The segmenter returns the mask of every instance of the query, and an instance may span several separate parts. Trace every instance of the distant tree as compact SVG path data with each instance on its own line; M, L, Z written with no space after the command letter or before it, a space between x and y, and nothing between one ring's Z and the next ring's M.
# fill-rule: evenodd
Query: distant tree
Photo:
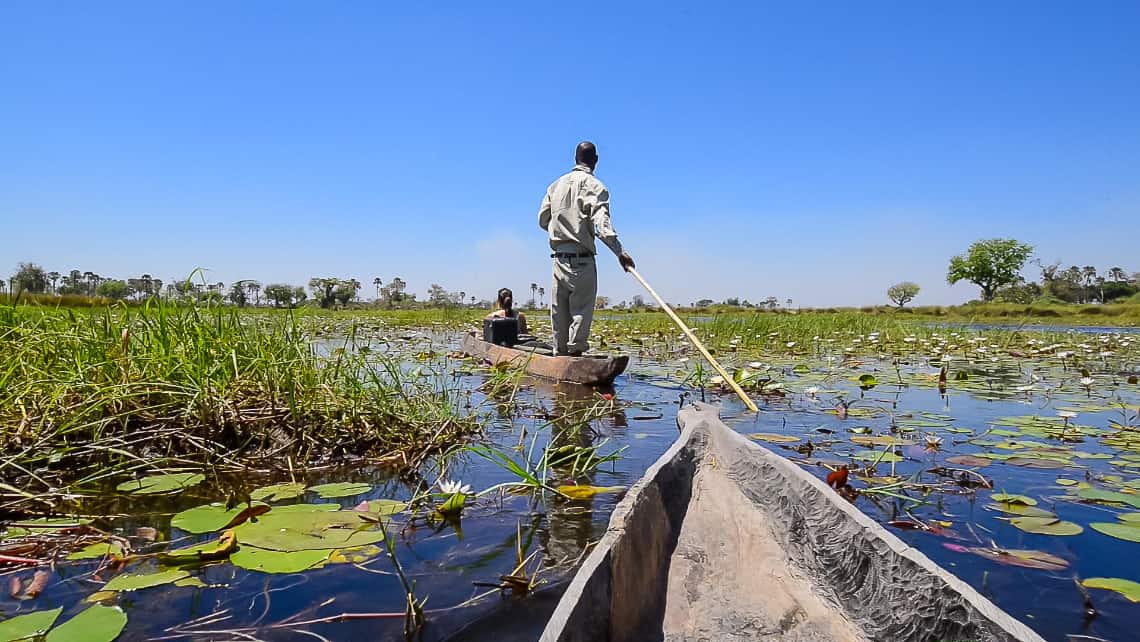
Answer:
M474 307L476 303L476 298L473 294L470 298L470 303L472 307Z
M59 272L54 271L47 273L47 277L51 282L52 286L51 288L52 292L58 292L57 283L61 276Z
M44 293L47 288L48 278L43 268L33 263L28 262L26 263L19 263L17 271L11 278L13 284L12 289L14 294L24 291L31 293L38 294Z
M899 307L903 307L917 296L920 290L920 286L912 282L905 281L891 286L887 291L888 298Z
M1108 270L1108 278L1113 282L1122 282L1126 280L1126 275L1123 269L1119 267L1113 267Z
M450 298L448 293L441 285L433 283L430 287L428 293L428 304L434 307L446 307L450 302Z
M265 295L269 301L273 302L274 307L293 307L297 304L305 300L307 296L303 288L278 283L266 285L263 290Z
M645 303L644 299L642 295L638 294L633 296L632 299L631 307L638 309L645 307Z
M244 281L247 294L249 297L253 297L255 307L260 305L260 294L262 287L259 282L252 280Z
M400 277L396 277L391 280L387 286L383 286L381 290L383 300L390 306L402 302L405 297L405 292L406 284Z
M952 285L960 281L967 281L973 283L981 288L983 301L992 301L999 287L1016 283L1020 277L1019 273L1033 251L1033 246L1011 239L990 239L978 241L972 244L965 255L951 257L947 277L948 283Z
M340 279L325 277L326 278L314 277L309 280L308 285L313 294L314 298L322 308L331 308L336 302L334 291L340 282Z
M607 308L610 302L609 298L605 296L597 296L595 302L595 308L599 309L603 309Z
M1004 286L997 291L994 300L1002 302L1027 305L1032 303L1044 294L1043 288L1035 282L1026 282L1022 280L1016 283Z
M239 307L244 307L248 304L246 284L241 281L232 283L228 297L229 301Z
M342 306L346 305L356 297L360 283L354 279L350 279L338 283L334 288L332 294L334 299Z
M731 307L741 307L741 302L738 297L731 297L724 300L723 305Z
M529 302L529 307L535 307L535 300L537 292L538 287L537 283L530 283L530 288L532 292L532 296Z
M380 277L374 277L372 282L374 286L376 294L376 300L379 301L381 300L381 291L382 281Z
M785 302L785 307L789 309L793 308L793 301L791 298L787 298Z
M706 298L699 300L695 302L695 307L709 307L715 303L713 300Z
M120 280L108 280L101 283L96 290L97 295L103 297L118 300L126 298L131 292L128 284Z
M775 310L779 306L779 302L777 298L778 297L770 296L764 300L763 305L769 309Z
M539 286L537 292L539 299L539 305L542 306L544 305L544 299L545 291L544 287Z

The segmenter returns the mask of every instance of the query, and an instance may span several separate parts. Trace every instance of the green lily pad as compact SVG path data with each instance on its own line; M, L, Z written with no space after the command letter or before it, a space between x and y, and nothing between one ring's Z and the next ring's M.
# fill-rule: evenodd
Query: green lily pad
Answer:
M1068 487L1077 485L1078 482L1074 480L1065 478L1058 478L1055 480L1058 485Z
M1003 503L1020 504L1030 506L1036 506L1038 502L1036 500L1024 495L1001 493L995 493L990 497L994 501Z
M126 574L115 577L102 587L101 591L112 592L122 592L140 590L174 582L189 576L189 572L182 570L167 570L152 573L140 574Z
M1110 590L1119 593L1132 602L1140 602L1140 583L1129 580L1117 578L1087 578L1080 583L1087 588L1096 588Z
M889 435L875 435L871 436L855 436L850 438L850 441L858 445L866 447L883 446L907 446L914 445L915 441L903 439Z
M228 510L222 503L213 503L188 509L177 514L171 519L171 525L189 533L202 534L216 531L237 524L231 524L246 512L260 512L268 509L268 505L258 502L253 504L254 511L247 511L251 507L243 503Z
M131 480L121 483L116 487L118 491L134 494L161 494L177 492L197 485L205 480L205 476L199 473L176 473L144 477L137 480Z
M61 607L51 610L37 611L10 618L0 622L0 640L8 641L30 639L38 636L49 630L64 609Z
M752 433L747 436L751 439L772 443L792 443L800 441L799 437L784 434L768 433Z
M272 507L272 513L275 515L294 513L319 512L333 512L338 511L342 508L339 504L331 503L305 503L303 504L297 504L278 506Z
M366 512L373 515L388 516L397 514L407 509L407 503L396 500L388 499L380 499L376 500L369 500L365 505L367 509ZM356 511L360 511L360 507L357 507Z
M78 551L71 553L66 558L70 560L99 559L106 557L123 557L124 551L121 543L117 541L107 541L94 543Z
M888 451L863 450L851 454L851 458L863 461L886 463L900 462L904 459L895 453Z
M1077 535L1083 532L1083 528L1075 523L1061 520L1052 515L1047 517L1019 517L1011 519L1010 523L1021 530L1031 533L1058 536L1068 536Z
M867 388L871 388L877 385L878 383L877 379L873 375L869 374L863 374L858 377L858 381L861 387Z
M1134 523L1126 522L1124 523L1094 523L1088 524L1092 529L1115 538L1133 542L1140 543L1140 524Z
M1005 460L1007 464L1022 467L1044 469L1056 469L1069 467L1068 463L1052 459L1015 456Z
M309 490L317 493L320 498L327 499L346 497L358 495L366 493L372 490L372 486L368 484L348 482L337 482L310 487Z
M1117 515L1117 518L1122 521L1129 523L1135 523L1140 524L1140 513L1133 512L1131 513L1125 513Z
M37 525L33 527L11 526L4 534L5 538L24 537L34 534L48 534L57 532L66 527L78 524L82 525L91 523L90 519L74 517L52 517L50 518L39 518L19 521L20 524Z
M279 551L263 549L251 546L243 545L238 551L231 555L230 562L236 566L249 570L270 573L297 573L311 568L320 564L328 559L331 551L326 549L316 550Z
M992 504L987 504L986 508L1009 514L1025 517L1055 517L1051 512L1037 507L1013 503L994 503Z
M273 511L255 522L248 522L233 529L240 543L260 548L286 552L343 548L372 544L384 540L384 534L355 511L315 511L278 513Z
M1121 504L1126 504L1136 508L1140 508L1140 495L1123 493L1095 488L1084 488L1077 491L1078 496L1088 501Z
M88 608L49 632L45 642L110 642L117 638L125 626L128 618L121 608L99 605L95 605Z
M306 491L306 484L299 482L286 482L259 488L251 492L250 496L251 500L270 502L281 501L295 498L300 496Z

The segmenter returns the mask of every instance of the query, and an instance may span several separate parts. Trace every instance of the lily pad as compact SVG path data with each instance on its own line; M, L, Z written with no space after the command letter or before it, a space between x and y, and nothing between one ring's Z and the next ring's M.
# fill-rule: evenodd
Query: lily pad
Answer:
M1088 501L1121 504L1126 504L1136 508L1140 508L1140 495L1128 494L1096 488L1084 488L1077 491L1078 496Z
M258 501L272 502L292 499L300 496L306 491L306 484L299 482L286 482L259 488L251 492L250 496L251 500Z
M625 489L625 486L600 487L585 485L564 485L558 487L559 492L573 499L580 500L589 499L598 494L617 492Z
M1118 523L1098 523L1089 523L1091 528L1101 533L1115 538L1133 542L1140 543L1140 524L1128 522Z
M1061 520L1052 515L1047 517L1019 517L1011 519L1010 523L1021 530L1031 533L1058 536L1068 536L1077 535L1083 532L1083 528L1075 523Z
M850 438L851 442L864 447L885 446L907 446L914 445L914 441L899 438L889 435L874 435L872 436L855 436Z
M959 455L946 458L947 463L959 466L963 466L972 468L989 466L992 463L990 459L969 455Z
M878 461L881 463L886 463L899 462L904 461L902 457L892 452L888 451L865 450L856 452L849 455L854 459L872 462Z
M105 584L100 590L110 592L124 592L144 589L174 582L189 576L189 572L182 570L166 570L152 573L140 574L126 574L117 576Z
M751 439L773 443L792 443L800 441L799 437L784 434L768 433L764 433L752 433L747 436Z
M1052 512L1033 506L1029 506L1013 503L996 503L992 504L987 504L986 508L1010 514L1026 517L1055 517Z
M205 476L199 473L175 473L160 475L150 476L135 480L131 480L121 483L116 487L118 491L139 495L152 494L161 494L177 492L197 485L205 480Z
M95 605L88 608L49 632L45 642L110 642L117 638L127 623L127 615L118 607Z
M61 607L51 610L37 611L10 618L0 622L0 640L17 640L30 639L38 636L49 630L64 609Z
M1005 549L982 547L964 547L953 544L944 544L947 548L968 552L1001 564L1005 565L1042 570L1062 570L1068 567L1068 562L1062 558L1040 551L1033 550Z
M244 522L251 518L269 511L270 507L265 503L243 504L227 510L222 503L212 503L183 511L175 515L171 521L171 525L184 531L197 534L208 533L232 527Z
M1077 485L1078 482L1074 480L1065 478L1056 478L1056 483L1061 486L1068 487Z
M1080 583L1087 588L1096 588L1110 590L1119 593L1132 602L1140 602L1140 583L1126 579L1114 578L1087 578Z
M1066 462L1050 459L1035 458L1027 457L1012 457L1004 461L1009 464L1021 467L1045 469L1057 469L1069 467Z
M264 549L243 545L239 550L230 556L230 562L236 566L249 570L270 573L297 573L314 567L327 560L331 550L323 549L288 551L281 551Z
M385 535L355 511L331 511L279 512L273 511L255 522L248 522L235 528L235 533L243 548L247 545L265 549L286 552L306 550L322 550L361 546L383 541Z
M237 549L237 540L233 530L226 530L218 539L182 548L170 550L159 556L164 564L176 565L185 565L224 559Z
M1134 512L1130 513L1125 513L1117 515L1118 519L1127 523L1135 523L1140 524L1140 513Z
M23 537L33 534L48 534L57 532L63 529L77 524L82 525L91 523L90 519L74 517L53 517L49 518L39 518L27 520L20 520L18 524L25 524L29 526L10 526L4 534L6 538Z
M354 496L366 493L372 490L372 486L368 484L348 482L337 482L310 487L309 490L317 493L320 498L329 499Z
M1024 495L1001 493L994 493L991 497L992 500L997 502L1015 504L1020 504L1030 506L1036 506L1038 502L1034 499Z
M96 542L78 551L71 553L66 558L70 560L99 559L107 557L120 558L125 554L121 543L117 541Z

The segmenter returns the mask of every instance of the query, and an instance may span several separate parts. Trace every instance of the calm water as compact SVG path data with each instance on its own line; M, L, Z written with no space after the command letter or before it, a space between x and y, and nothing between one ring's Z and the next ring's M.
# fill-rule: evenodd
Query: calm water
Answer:
M1117 457L1123 450L1101 444L1103 434L1069 446L1075 451L1105 458L1074 457L1056 468L1025 468L998 460L978 471L994 481L995 489L965 494L933 492L919 505L884 496L861 496L855 504L881 523L896 519L948 522L944 534L899 529L892 531L1051 640L1065 640L1067 634L1084 634L1117 641L1133 639L1140 606L1106 590L1090 592L1099 615L1087 620L1074 577L1117 577L1140 581L1140 544L1112 538L1088 528L1089 522L1112 522L1125 508L1079 502L1056 479L1098 485L1105 475L1113 485L1137 480L1139 467ZM865 448L849 441L863 433L888 434L893 423L921 443L926 432L944 439L939 452L903 447L903 461L879 464L877 471L936 487L943 479L928 471L956 454L992 453L1000 456L1023 450L1032 437L981 434L1010 417L1039 415L1055 418L1057 407L1076 407L1072 424L1103 430L1129 412L1105 408L1114 397L1136 412L1138 387L1118 382L1111 390L1084 390L1069 383L1063 370L1039 370L1059 380L1047 395L1012 390L1030 373L1002 367L950 385L946 395L938 393L929 364L920 360L899 366L867 359L855 370L824 372L825 365L808 361L810 371L794 373L790 363L772 365L768 375L786 381L787 396L763 398L760 415L748 415L737 401L725 396L722 417L741 433L777 433L801 438L789 445L765 444L822 477L829 471L813 461L847 462ZM621 492L578 501L505 494L487 495L465 509L459 526L412 523L405 515L396 516L397 555L430 612L422 640L529 640L537 637L563 586L590 543L599 539ZM121 639L313 639L306 631L331 640L402 639L403 592L389 561L380 554L362 565L336 564L292 575L261 574L221 563L196 571L206 588L163 586L121 595L119 601L131 619ZM683 393L675 367L637 358L617 381L612 405L591 389L526 380L513 405L495 410L487 437L518 459L536 459L556 434L556 445L605 443L602 453L624 448L622 459L592 476L596 486L630 486L677 436L675 418ZM108 522L117 533L132 534L142 525L158 529L164 539L187 537L169 525L173 512L219 499L218 488L205 484L174 498L115 497L89 503L85 512L117 516ZM4 615L65 606L64 618L84 608L78 601L97 590L100 582L90 575L94 562L60 564L56 579L38 599L22 602L0 596ZM1069 537L1032 534L1015 528L986 506L994 491L1026 494L1062 519L1083 525L1084 533ZM452 608L487 590L474 583L494 583L515 567L520 533L525 557L536 551L546 589L524 599L498 593L459 609ZM337 501L346 508L368 498L409 498L413 483L364 467L330 469L304 481L362 481L374 486L371 492ZM992 542L1005 549L1037 549L1068 560L1069 568L1054 572L1005 566L946 546L984 546ZM476 456L455 458L446 474L479 490L514 479L511 474ZM484 399L478 389L489 375L459 360L448 364L478 406ZM373 618L289 626L281 623L309 621L343 613L371 613ZM881 383L863 392L852 376L872 372ZM590 410L598 409L584 426L561 417ZM835 400L851 401L847 419L834 414ZM815 447L809 458L789 449L809 442ZM279 479L247 479L253 487ZM436 472L425 467L425 481L434 482Z

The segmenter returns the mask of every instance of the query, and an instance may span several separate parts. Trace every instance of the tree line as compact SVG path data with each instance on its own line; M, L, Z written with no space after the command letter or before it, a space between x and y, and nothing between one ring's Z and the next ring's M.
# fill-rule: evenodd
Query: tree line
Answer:
M985 239L974 242L965 253L950 258L947 274L947 283L968 282L980 287L980 301L1025 304L1048 304L1067 303L1078 304L1118 302L1135 298L1140 292L1140 272L1129 273L1117 266L1101 270L1091 265L1062 267L1061 260L1046 264L1039 257L1031 262L1039 268L1039 279L1027 279L1022 273L1034 252L1034 246L1012 239ZM892 302L901 307L913 300L921 290L915 282L905 281L888 287L887 295Z

